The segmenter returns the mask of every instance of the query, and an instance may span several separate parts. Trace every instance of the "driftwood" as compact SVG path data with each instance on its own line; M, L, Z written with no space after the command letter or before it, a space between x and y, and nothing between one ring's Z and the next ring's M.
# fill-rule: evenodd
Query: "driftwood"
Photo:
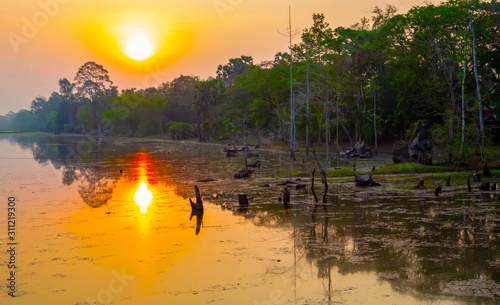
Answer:
M372 158L373 154L371 148L367 145L365 140L364 139L361 143L357 143L355 147L350 147L347 151L339 153L339 156L345 158L352 158L356 157L363 158Z
M287 181L276 185L280 186L289 185L289 184L294 185L296 189L301 189L306 187L306 185L296 180L287 180Z
M419 178L419 180L418 185L413 188L416 189L422 189L426 188L424 186L424 180L423 178Z
M199 210L203 211L203 201L198 187L195 185L194 187L196 199L196 202L193 202L190 197L189 199L192 210Z
M489 191L490 189L490 183L488 182L482 182L480 185L480 190L483 191Z
M259 187L270 187L270 185L269 184L266 184L258 186Z
M441 184L438 184L438 185L435 190L435 196L439 196L440 191L441 193L442 188Z
M239 193L238 196L239 205L249 205L249 203L248 198L246 193Z
M241 170L233 176L235 177L233 178L246 178L250 177L253 172L252 170L248 169L243 169Z
M252 163L248 164L247 163L247 167L256 167L260 168L261 164L262 163L258 160Z
M371 174L368 174L364 175L355 175L355 185L358 186L380 186L380 184L374 181Z

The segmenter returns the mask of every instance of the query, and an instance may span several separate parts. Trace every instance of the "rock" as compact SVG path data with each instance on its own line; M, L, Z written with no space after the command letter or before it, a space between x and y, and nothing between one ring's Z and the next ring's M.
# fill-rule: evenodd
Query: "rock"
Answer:
M270 185L269 184L266 184L258 186L259 187L270 187Z

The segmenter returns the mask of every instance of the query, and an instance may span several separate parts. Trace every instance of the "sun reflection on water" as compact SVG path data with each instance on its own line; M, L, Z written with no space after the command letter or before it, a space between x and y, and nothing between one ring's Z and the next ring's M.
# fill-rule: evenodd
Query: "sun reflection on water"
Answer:
M148 208L151 204L151 202L153 198L153 194L148 188L148 187L147 183L143 181L140 185L134 196L134 200L139 207L142 214L146 214Z

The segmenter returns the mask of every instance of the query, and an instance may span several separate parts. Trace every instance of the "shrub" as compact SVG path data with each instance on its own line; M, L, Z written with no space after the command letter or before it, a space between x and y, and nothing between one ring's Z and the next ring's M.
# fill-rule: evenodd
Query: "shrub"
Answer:
M172 139L176 139L179 140L191 138L196 136L196 130L194 126L190 124L186 123L176 122L170 122L165 125L165 127L169 129L168 130L172 138Z

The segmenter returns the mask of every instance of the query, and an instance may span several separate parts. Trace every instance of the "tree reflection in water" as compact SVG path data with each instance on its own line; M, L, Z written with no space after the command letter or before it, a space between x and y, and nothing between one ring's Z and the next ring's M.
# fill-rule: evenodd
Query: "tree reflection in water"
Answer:
M274 193L266 203L252 204L249 208L232 210L235 216L250 219L255 225L293 229L296 255L296 262L303 260L317 267L317 277L324 280L325 294L331 302L335 293L331 288L335 269L341 274L368 272L375 274L382 281L388 281L395 291L417 295L440 294L446 284L452 281L464 281L473 279L490 280L500 283L500 222L498 214L498 193L466 193L465 189L453 195L440 196L439 200L426 198L412 198L408 196L393 197L383 194L367 201L360 202L353 199L330 197L327 205L312 205L306 192L296 198L296 203L286 211L280 204L274 204ZM67 163L66 156L71 149L76 150L77 141L68 141L63 146L59 137L17 137L19 145L32 151L36 161L42 164L50 163L56 168L62 168L64 186L79 183L79 192L84 202L95 208L109 202L120 176L119 169L134 166L137 150L117 153L113 155L104 142L99 152L96 145L90 155L80 156L80 162ZM158 183L157 178L176 179L187 167L175 167L175 174L154 172L161 170L166 171L164 161L148 167L146 179L150 184ZM195 233L201 232L202 215L192 215L197 217ZM215 183L213 187L228 193L231 189ZM213 178L220 179L225 174L221 170L219 176L213 173ZM204 171L202 163L193 170ZM140 181L141 176L126 178Z

